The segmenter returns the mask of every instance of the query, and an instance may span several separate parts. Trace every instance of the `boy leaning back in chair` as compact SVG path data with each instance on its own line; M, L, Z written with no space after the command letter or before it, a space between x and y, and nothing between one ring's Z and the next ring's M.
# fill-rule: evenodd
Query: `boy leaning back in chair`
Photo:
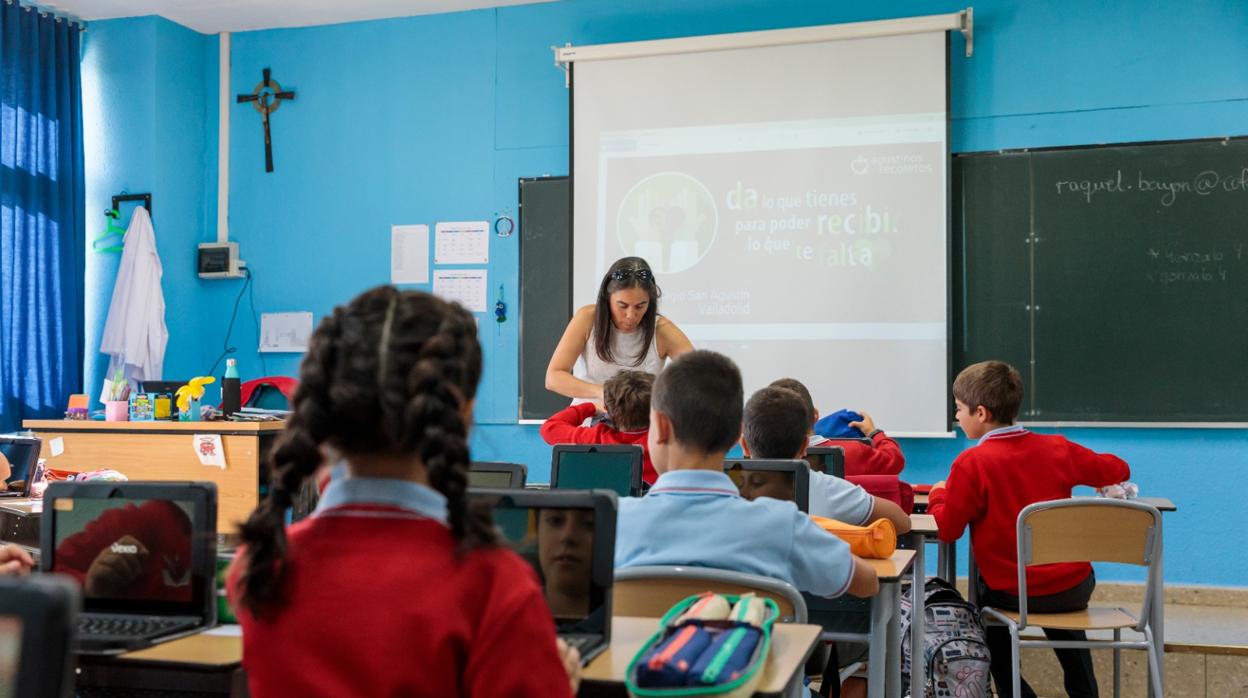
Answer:
M818 527L792 503L769 499L745 500L723 469L724 457L741 435L743 407L742 379L736 365L724 355L698 349L673 360L655 380L651 400L649 453L660 476L644 497L620 499L615 564L617 568L656 565L687 565L732 570L788 581L798 589L818 596L833 597L848 593L855 596L872 596L879 590L875 570L856 558L842 540Z
M988 361L969 366L958 375L953 386L957 420L968 438L979 440L975 446L961 453L953 463L947 482L938 483L930 493L929 512L935 517L942 542L955 542L969 523L971 530L971 543L979 570L978 591L980 605L1018 610L1018 587L1016 521L1021 509L1035 502L1070 498L1074 485L1106 486L1126 480L1130 472L1124 460L1108 454L1097 454L1058 435L1035 434L1014 423L1022 401L1023 389L1019 372L1004 362ZM1085 562L1029 566L1027 570L1028 610L1041 613L1075 611L1086 608L1096 582L1091 565ZM1066 692L1074 698L1098 696L1091 655L1088 649L1056 649L1063 670ZM1011 695L1011 644L1007 629L1001 626L988 626L987 636L998 697L1005 698ZM1086 640L1084 631L1044 630L1050 640ZM1020 685L1024 697L1033 698L1037 695L1025 681Z

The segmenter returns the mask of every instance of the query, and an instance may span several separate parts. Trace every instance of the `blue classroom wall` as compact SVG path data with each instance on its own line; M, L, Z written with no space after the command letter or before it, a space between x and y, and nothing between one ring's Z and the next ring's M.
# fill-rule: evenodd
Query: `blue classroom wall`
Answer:
M966 5L950 2L786 2L738 0L634 1L582 0L320 27L233 34L231 94L250 92L264 67L299 96L273 115L274 173L265 174L259 115L245 105L231 105L231 236L255 273L256 312L309 310L319 317L363 289L388 280L389 225L515 216L517 177L568 174L567 94L549 46L625 41L878 19L956 11ZM1048 3L993 0L975 4L975 56L965 60L961 36L951 39L952 148L957 152L1094 143L1244 135L1248 131L1247 4L1233 0L1194 2L1179 12L1159 2ZM205 372L220 352L240 281L200 281L190 267L195 243L215 239L217 42L158 18L93 22L84 42L84 85L94 65L95 104L87 94L88 211L101 210L114 190L153 190L171 336L165 374L171 378ZM1061 432L1093 448L1126 457L1145 494L1168 495L1181 509L1166 518L1168 582L1245 585L1248 559L1213 555L1205 533L1248 515L1240 474L1248 447L1243 430L1071 429ZM537 483L549 477L549 452L532 425L516 425L518 237L491 239L490 302L502 283L511 321L498 326L489 312L480 316L486 361L472 441L476 459L523 461ZM260 355L246 297L231 336L244 377L297 373L299 355ZM904 440L908 480L939 480L965 440ZM88 271L89 288L106 307L116 260L95 260ZM88 347L97 346L104 310L90 308ZM181 155L202 148L201 161L170 176ZM179 85L167 98L182 105L155 102L156 85ZM183 123L154 130L138 127L173 118L173 106ZM103 367L89 354L88 369L96 386ZM1113 569L1101 578L1139 578Z

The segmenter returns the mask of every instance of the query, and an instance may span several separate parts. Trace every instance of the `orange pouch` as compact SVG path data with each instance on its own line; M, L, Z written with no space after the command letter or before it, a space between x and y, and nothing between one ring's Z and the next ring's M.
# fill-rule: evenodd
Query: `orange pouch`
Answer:
M848 543L853 554L863 558L885 559L890 557L896 549L897 543L896 529L889 519L879 519L866 526L857 526L844 523L836 520L812 515L811 519L817 525Z

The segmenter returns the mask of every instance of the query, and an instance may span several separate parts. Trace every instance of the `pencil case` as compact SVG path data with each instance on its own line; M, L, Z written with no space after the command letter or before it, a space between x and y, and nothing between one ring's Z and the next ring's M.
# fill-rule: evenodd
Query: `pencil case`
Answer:
M889 519L878 519L865 526L857 526L818 516L811 516L812 520L821 528L837 536L850 545L851 552L858 557L878 559L885 559L890 557L896 549L897 543L896 529Z
M734 607L728 618L687 620L683 617L694 605L704 601L705 595L700 594L687 597L676 604L661 619L657 630L633 657L626 672L625 683L630 696L637 698L670 698L690 696L711 696L723 698L745 698L753 694L761 678L771 644L772 629L780 611L772 599L753 599L753 595L723 595ZM705 643L684 671L684 685L675 685L679 667L674 667L666 678L670 684L660 687L642 685L654 678L652 660L668 651L667 661L689 661L695 653L689 648L694 642ZM739 603L744 598L747 604Z

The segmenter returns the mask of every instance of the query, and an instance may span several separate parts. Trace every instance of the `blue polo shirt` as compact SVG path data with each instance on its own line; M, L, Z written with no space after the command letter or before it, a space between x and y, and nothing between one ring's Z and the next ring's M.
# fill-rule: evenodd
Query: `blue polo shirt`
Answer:
M620 499L615 564L617 568L656 565L684 565L719 568L786 580L801 591L830 598L844 594L851 582L855 562L847 544L817 526L792 503L766 498L747 501L725 473L705 470L679 470L661 474L646 496Z

